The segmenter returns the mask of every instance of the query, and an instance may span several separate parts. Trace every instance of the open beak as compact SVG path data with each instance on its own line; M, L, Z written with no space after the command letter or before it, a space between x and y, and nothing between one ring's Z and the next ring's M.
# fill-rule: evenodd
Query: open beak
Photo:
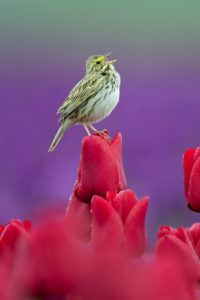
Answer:
M112 61L107 61L104 63L108 64L112 64L118 61L116 60L110 60Z
M113 53L111 52L110 52L104 56L105 58L105 63L108 64L112 64L116 62L118 60L114 60L108 61L108 57Z
M110 52L103 57L107 58L113 53L111 52Z

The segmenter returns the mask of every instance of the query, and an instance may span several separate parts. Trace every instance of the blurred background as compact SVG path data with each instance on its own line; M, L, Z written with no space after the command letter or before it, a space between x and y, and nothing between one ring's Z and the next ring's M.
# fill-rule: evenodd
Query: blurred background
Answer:
M27 219L47 205L57 205L63 207L63 214L76 179L81 147L81 140L85 134L83 126L73 126L66 134L53 153L47 152L58 127L56 111L66 97L73 86L84 76L86 59L91 55L102 54L112 51L112 59L118 59L116 67L122 78L120 103L110 116L95 127L99 129L107 128L112 138L119 130L123 136L123 160L129 189L133 189L139 198L146 195L151 197L147 218L147 231L150 242L156 240L157 232L160 225L187 226L200 219L198 214L188 210L184 197L182 155L186 149L200 146L200 20L199 15L200 1L179 1L175 0L161 1L136 1L132 0L116 1L94 1L10 0L0 1L0 127L1 132L0 145L0 223L4 224L13 218Z

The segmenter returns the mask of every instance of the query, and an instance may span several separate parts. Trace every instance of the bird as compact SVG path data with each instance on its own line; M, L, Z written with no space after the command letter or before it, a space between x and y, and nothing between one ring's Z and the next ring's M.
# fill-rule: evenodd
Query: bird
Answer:
M103 131L98 131L92 124L100 121L109 115L119 102L120 86L120 81L121 81L119 73L115 70L114 63L118 60L107 60L111 54L111 52L105 55L94 55L89 57L86 62L86 72L84 78L77 83L63 103L58 109L57 114L62 113L60 120L62 123L55 136L49 149L49 151L53 151L62 137L65 131L75 124L82 124L84 127L88 135L91 135L88 127L95 133L101 135L103 134L108 135Z

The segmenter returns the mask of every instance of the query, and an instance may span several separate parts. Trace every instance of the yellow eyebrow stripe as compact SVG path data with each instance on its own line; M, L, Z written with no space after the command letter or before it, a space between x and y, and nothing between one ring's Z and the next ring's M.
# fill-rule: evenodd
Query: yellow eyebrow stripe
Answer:
M102 56L95 60L96 62L99 61L103 60L104 58L104 56Z

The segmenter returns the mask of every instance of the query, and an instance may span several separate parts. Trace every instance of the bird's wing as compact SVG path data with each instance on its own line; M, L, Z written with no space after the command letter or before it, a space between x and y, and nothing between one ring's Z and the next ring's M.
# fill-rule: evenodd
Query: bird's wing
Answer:
M58 110L57 114L62 112L62 117L58 120L63 120L68 117L71 113L86 101L90 99L92 97L98 92L99 78L100 77L91 77L87 76L89 77L84 77L72 90L69 95Z
M79 81L71 91L68 97L67 97L59 108L57 112L57 114L61 113L65 108L67 108L68 105L72 102L74 97L73 96L74 93L76 95L78 93L79 89L79 86L80 88L83 84L83 82L85 78L84 78L80 81Z

